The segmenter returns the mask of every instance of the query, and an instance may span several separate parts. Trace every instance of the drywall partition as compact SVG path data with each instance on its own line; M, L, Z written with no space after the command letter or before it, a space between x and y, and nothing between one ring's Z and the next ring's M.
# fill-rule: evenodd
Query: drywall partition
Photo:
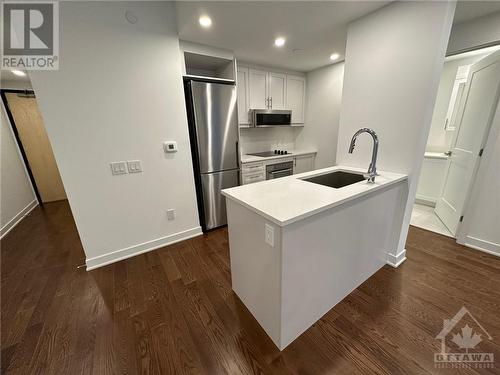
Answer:
M306 122L296 141L296 148L301 149L313 149L317 150L315 162L315 168L318 169L335 165L337 142L340 114L344 68L344 63L342 62L323 67L307 73L306 100Z
M500 12L496 12L488 15L453 25L447 50L447 55L455 54L460 52L478 48L478 46L486 46L496 44L500 44Z
M0 202L0 238L4 236L38 204L24 164L5 112L5 109L2 102L0 110L1 114L1 127L0 131L1 151Z
M409 178L407 203L398 248L389 250L388 264L399 265L405 258L405 242L419 175L432 116L433 109L456 3L450 2L396 2L352 23L348 30L345 69L337 153L337 164L361 167L368 167L371 155L372 139L366 135L359 137L354 154L348 154L348 144L354 132L361 127L373 128L378 134L380 139L378 169L408 174Z
M32 83L35 90L85 252L88 270L93 268L171 243L200 233L192 168L181 72L181 63L173 3L169 2L60 2L60 69L56 71L37 71L31 73ZM112 176L109 162L141 159L143 172ZM178 153L165 154L161 144L167 140L175 140L178 144ZM175 220L169 222L165 211L170 208L177 210ZM128 23L124 14L132 11L137 19L136 23Z

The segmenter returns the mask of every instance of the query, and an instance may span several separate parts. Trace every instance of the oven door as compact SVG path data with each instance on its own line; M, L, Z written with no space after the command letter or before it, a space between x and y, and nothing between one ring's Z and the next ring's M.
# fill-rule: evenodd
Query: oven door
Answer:
M283 169L272 171L268 171L266 177L267 180L272 179L288 176L292 175L293 173L293 168L286 168L288 169Z

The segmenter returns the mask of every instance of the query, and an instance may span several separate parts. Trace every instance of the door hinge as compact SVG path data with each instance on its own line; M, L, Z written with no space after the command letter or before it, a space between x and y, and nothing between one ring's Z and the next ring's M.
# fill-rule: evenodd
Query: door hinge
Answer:
M463 221L464 216L462 215L459 220L460 222L464 222Z
M483 150L485 149L481 149L479 152L479 153L480 158L483 154Z

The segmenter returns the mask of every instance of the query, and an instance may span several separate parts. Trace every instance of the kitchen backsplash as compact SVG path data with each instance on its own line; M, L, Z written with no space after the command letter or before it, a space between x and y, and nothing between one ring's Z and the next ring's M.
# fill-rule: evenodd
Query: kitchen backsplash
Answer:
M267 128L240 128L240 146L242 154L266 151L277 149L290 151L294 151L295 141L298 135L301 131L303 127L292 127L282 128L271 127Z

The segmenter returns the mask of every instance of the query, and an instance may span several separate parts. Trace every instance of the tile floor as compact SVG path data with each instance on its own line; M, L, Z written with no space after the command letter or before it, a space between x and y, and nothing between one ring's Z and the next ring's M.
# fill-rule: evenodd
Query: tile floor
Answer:
M414 226L418 227L437 233L445 235L449 237L455 237L446 227L434 212L434 207L432 207L420 204L415 204L412 213L410 224Z

